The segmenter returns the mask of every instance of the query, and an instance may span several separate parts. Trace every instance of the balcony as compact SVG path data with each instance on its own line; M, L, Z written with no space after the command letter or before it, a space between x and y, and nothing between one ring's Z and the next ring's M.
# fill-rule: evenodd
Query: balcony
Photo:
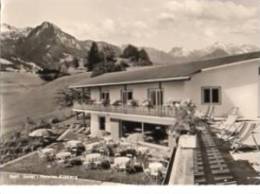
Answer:
M163 117L175 117L175 112L174 108L166 106L159 106L153 107L139 106L119 105L118 106L112 105L91 104L87 104L81 103L83 104L75 103L74 102L73 108L74 110L91 111L103 112L112 113L131 114L138 115L150 116Z

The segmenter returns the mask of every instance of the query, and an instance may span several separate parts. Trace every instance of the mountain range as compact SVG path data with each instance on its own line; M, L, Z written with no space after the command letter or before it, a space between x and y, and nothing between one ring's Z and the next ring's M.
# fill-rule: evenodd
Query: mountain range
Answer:
M29 27L25 28L19 28L6 24L1 24L1 31L0 35L1 47L0 45L1 53L1 58L2 58L12 61L17 61L17 59L32 62L43 68L53 69L57 69L68 56L79 59L86 59L91 46L94 40L79 40L73 36L65 32L57 26L49 22L43 22L43 23L33 28ZM188 51L181 47L174 47L168 52L167 52L153 48L146 47L142 47L148 54L154 65L171 64L175 64L185 62L215 58L244 53L256 51L260 50L259 47L252 45L236 45L216 43L206 48ZM116 57L119 57L122 52L123 48L103 41L96 41L99 50L108 50L114 53Z

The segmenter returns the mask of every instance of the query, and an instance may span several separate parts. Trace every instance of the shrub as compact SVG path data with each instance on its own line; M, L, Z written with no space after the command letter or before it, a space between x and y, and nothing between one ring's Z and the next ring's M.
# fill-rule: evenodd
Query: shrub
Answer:
M136 173L136 170L132 162L130 162L126 164L126 171L128 174L132 174Z
M77 166L82 165L82 163L81 159L77 158L73 158L68 162L73 166Z
M137 154L135 149L130 148L125 150L120 151L120 155L123 156L127 156L129 154L133 156L136 156Z
M22 148L22 152L25 154L29 153L31 150L31 146L29 145L27 145Z
M59 123L61 121L56 117L49 119L49 123L54 124Z
M22 137L20 140L20 144L23 146L27 145L29 142L27 137Z
M7 142L5 146L8 147L13 147L17 145L17 141L15 140L11 140Z
M112 146L107 146L108 154L108 156L113 157L115 154L113 149Z
M109 169L111 166L109 161L107 160L105 160L101 162L101 165L100 165L102 169Z
M18 147L14 148L14 153L17 154L21 153L22 152L22 148L20 146L16 146Z

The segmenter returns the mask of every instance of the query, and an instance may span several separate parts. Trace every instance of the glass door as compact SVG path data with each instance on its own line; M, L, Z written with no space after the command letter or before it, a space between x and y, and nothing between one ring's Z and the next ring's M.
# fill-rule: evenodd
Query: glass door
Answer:
M163 104L163 90L161 89L150 89L148 93L149 97L150 100L152 105L155 106L162 106Z

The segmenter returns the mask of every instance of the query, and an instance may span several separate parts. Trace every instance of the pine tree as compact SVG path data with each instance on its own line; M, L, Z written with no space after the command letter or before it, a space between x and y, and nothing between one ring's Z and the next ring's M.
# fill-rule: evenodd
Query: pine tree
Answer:
M94 66L100 62L101 62L102 59L101 58L100 54L98 50L98 46L97 46L96 42L93 42L90 49L88 56L88 60L87 67L88 71L92 71L94 68Z

